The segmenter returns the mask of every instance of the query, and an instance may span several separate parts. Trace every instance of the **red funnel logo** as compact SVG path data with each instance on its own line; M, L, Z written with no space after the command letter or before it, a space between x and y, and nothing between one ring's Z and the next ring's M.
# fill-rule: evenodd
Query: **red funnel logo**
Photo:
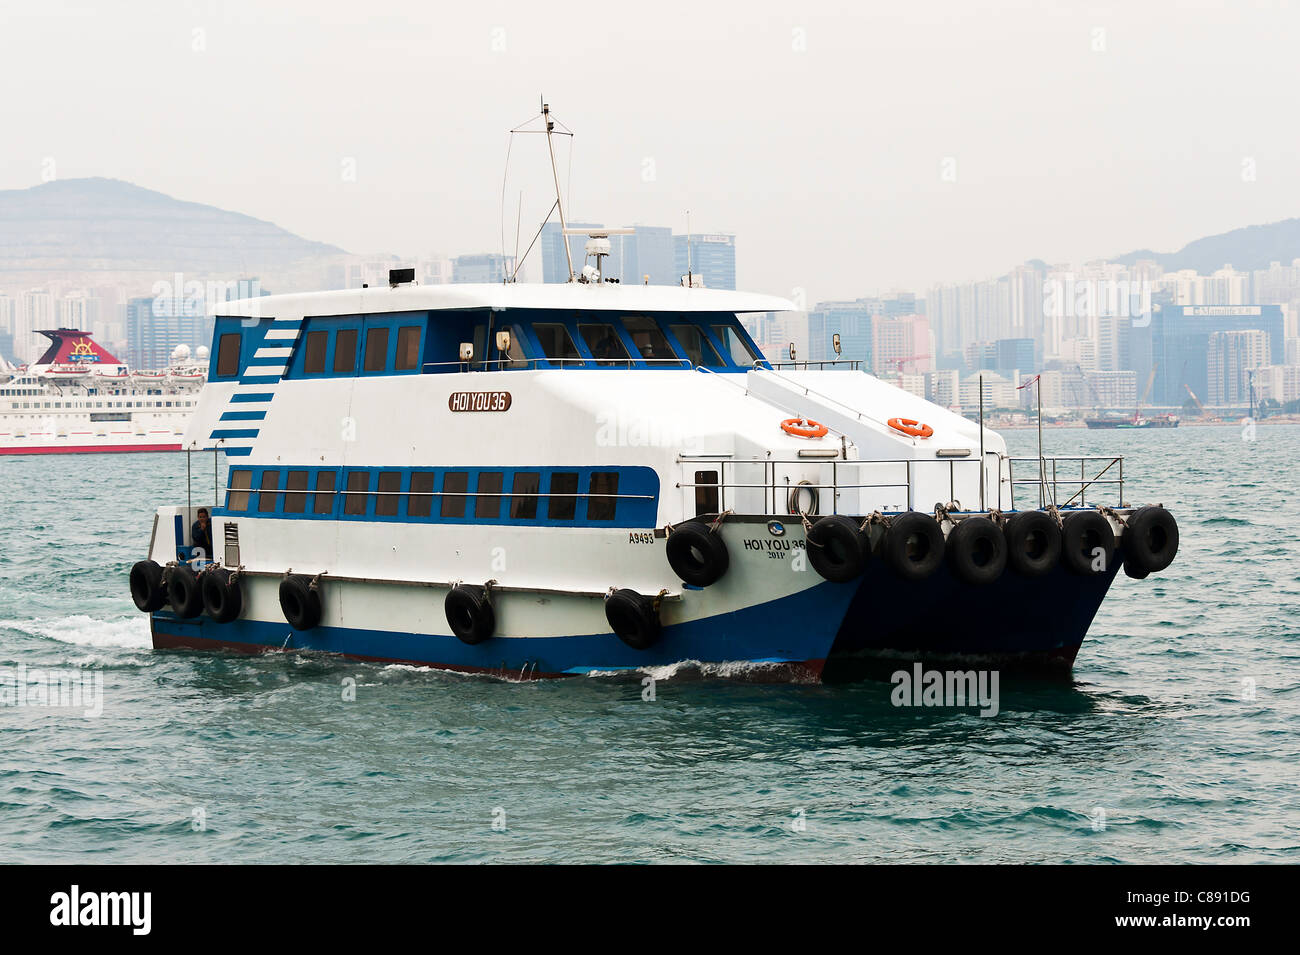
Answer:
M55 364L99 363L119 365L120 361L96 343L87 332L73 329L57 329L55 330L38 330L38 333L45 336L51 340L51 344L36 364L42 365Z

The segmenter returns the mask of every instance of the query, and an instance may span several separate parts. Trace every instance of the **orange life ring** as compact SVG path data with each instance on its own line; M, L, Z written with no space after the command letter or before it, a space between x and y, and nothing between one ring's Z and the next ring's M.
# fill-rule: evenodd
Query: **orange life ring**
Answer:
M932 436L934 432L931 426L911 419L895 417L888 420L889 427L902 433L913 437L928 438Z
M830 432L828 427L812 419L790 418L781 422L781 427L786 433L796 436L807 438L821 438Z

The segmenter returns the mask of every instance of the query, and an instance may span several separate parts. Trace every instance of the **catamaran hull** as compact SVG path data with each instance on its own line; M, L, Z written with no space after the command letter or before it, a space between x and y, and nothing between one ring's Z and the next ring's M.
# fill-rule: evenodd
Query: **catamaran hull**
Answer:
M901 664L919 661L938 667L986 668L1037 676L1067 678L1087 632L1123 557L1118 553L1109 572L1080 578L1059 567L1040 579L1006 572L993 584L980 587L961 582L944 567L922 582L903 581L876 561L858 582L844 584L823 582L798 592L722 614L666 625L658 643L649 650L632 649L610 632L551 636L495 637L471 646L450 635L385 629L382 618L365 627L321 626L299 633L280 620L239 619L223 625L205 616L184 620L167 610L155 613L150 621L155 649L223 650L243 653L320 652L368 662L423 666L516 679L528 679L645 670L691 662L706 676L750 681L811 683L887 676Z

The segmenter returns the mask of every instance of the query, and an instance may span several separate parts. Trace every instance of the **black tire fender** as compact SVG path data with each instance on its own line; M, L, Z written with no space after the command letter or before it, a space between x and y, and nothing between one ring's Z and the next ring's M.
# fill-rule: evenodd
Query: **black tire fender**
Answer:
M1165 570L1172 562L1179 547L1179 532L1177 523L1171 514L1160 505L1139 507L1128 519L1121 539L1126 565L1132 561L1136 569L1143 570L1148 574Z
M1037 577L1047 574L1056 567L1060 560L1062 551L1062 535L1060 527L1052 517L1043 511L1032 510L1017 512L1009 518L1003 529L1006 540L1008 564L1018 573L1027 577Z
M605 599L605 614L613 632L627 645L638 650L648 649L658 641L662 628L654 598L648 597L630 589L617 589Z
M989 518L982 516L972 516L958 521L949 535L945 545L945 551L949 565L955 576L968 583L978 585L992 584L1000 577L1007 564L1007 542L1002 530Z
M209 567L200 577L201 593L205 613L214 621L220 623L227 623L237 619L242 611L242 590L237 579L231 571L223 567Z
M814 568L825 580L840 583L848 582L860 576L866 569L870 555L869 536L861 530L858 522L844 515L832 515L818 519L809 529L806 536L807 557Z
M166 586L167 598L177 616L183 619L189 619L199 616L203 610L203 599L198 577L190 566L184 563L177 563L169 568L166 578Z
M1097 511L1090 510L1071 513L1064 518L1062 530L1062 559L1067 569L1076 574L1086 576L1104 573L1111 567L1115 549L1115 536L1109 520Z
M729 555L725 544L720 535L711 530L709 524L699 520L690 520L674 526L668 536L665 550L671 567L681 580L696 587L706 587L718 581L727 572L729 565Z
M913 510L892 518L882 544L882 553L886 562L894 572L906 580L918 581L929 577L943 562L945 546L944 536L938 522L929 515Z
M163 585L163 568L154 560L140 560L132 566L129 577L129 585L132 598L138 610L150 613L163 609L167 602L167 592Z
M319 591L311 586L312 578L306 575L288 574L281 581L279 588L279 601L286 620L294 630L303 631L309 630L320 624L322 609Z
M496 628L495 614L485 587L473 585L457 584L448 593L444 601L444 609L448 623L456 637L468 645L477 645L492 636Z

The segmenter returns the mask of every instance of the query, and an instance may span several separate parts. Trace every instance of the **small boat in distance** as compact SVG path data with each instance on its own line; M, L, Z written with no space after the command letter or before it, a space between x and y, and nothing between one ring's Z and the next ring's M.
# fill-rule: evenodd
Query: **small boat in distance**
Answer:
M1090 418L1085 419L1086 426L1090 429L1134 429L1157 428L1178 428L1180 420L1175 414L1159 414L1148 418L1136 412L1133 416L1121 416Z

